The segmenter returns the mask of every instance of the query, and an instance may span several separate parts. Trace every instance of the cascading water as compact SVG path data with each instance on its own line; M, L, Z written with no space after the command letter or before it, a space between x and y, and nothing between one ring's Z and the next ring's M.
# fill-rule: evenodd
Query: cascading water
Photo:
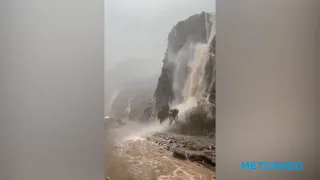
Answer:
M173 105L175 109L176 107L181 112L185 112L190 109L197 106L199 102L210 105L213 104L209 102L209 96L215 82L215 65L213 65L213 77L211 77L212 81L210 82L207 81L208 75L206 67L210 60L214 60L214 54L210 52L212 42L216 33L215 28L214 14L209 14L211 15L206 15L206 31L207 43L199 43L195 45L189 42L179 51L177 57L181 57L181 54L188 55L192 53L193 55L185 59L176 59L176 63L175 76L173 84L178 84L179 78L177 74L181 73L180 67L185 65L186 61L190 71L189 72L187 78L182 89L182 98L175 102L180 102ZM212 26L210 27L208 22L211 22ZM179 97L179 94L174 96ZM214 64L216 62L211 62Z
M126 113L129 114L130 114L131 110L131 101L136 98L134 98L134 97L128 100L128 105L126 109Z
M210 91L210 86L213 82L209 84L207 83L205 73L206 69L206 66L208 62L211 58L209 57L213 55L210 53L211 43L215 34L215 24L213 23L211 30L209 38L208 36L208 40L207 44L197 44L196 47L194 55L194 60L192 60L189 64L191 71L184 87L183 92L183 102L188 101L188 99L193 97L198 100L200 100L203 98L207 97L207 92ZM208 30L210 28L205 28Z
M112 94L110 99L107 104L106 109L106 113L108 116L111 112L111 108L114 102L118 95L119 95L120 91L116 89L114 89L112 93L110 94Z
M208 39L209 46L213 44L212 43L214 40L215 34L216 36L216 31L215 16L214 14L210 14L210 20L212 23L211 31L210 35ZM213 71L212 69L213 73L212 80L208 89L209 91L210 92L215 84L216 80L216 67L215 63L216 65L215 58L214 60L215 55L214 53L210 53L209 51L209 55L208 57L212 59L215 62L211 62L213 63ZM208 101L209 96L207 93L206 100ZM209 47L212 48L214 47ZM210 49L209 50L210 52Z

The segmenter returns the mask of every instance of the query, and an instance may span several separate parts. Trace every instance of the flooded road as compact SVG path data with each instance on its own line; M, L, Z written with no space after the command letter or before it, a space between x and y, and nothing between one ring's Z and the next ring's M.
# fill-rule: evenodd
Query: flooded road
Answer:
M141 125L135 124L130 124L119 128L112 128L106 131L106 144L105 165L106 177L108 177L112 180L213 180L214 176L214 172L206 168L199 166L198 164L187 161L180 160L172 157L171 153L162 149L158 145L143 138L150 133L157 131L163 131L163 128L158 125L150 125L147 127L141 127Z

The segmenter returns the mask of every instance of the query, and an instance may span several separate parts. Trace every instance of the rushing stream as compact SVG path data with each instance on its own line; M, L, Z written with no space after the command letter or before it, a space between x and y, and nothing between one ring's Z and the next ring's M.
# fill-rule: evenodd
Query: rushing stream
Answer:
M214 173L209 169L202 167L195 163L181 160L173 158L170 152L162 149L158 145L143 138L154 131L163 131L165 127L158 125L150 125L147 127L132 123L133 124L126 125L120 128L113 128L106 131L106 152L105 159L106 177L108 177L112 180L214 180Z

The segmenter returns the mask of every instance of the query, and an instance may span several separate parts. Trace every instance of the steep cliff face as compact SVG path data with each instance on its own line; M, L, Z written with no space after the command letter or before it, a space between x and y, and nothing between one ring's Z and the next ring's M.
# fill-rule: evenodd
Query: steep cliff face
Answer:
M195 97L199 107L202 101L206 100L210 103L214 105L215 97L215 25L214 15L203 12L200 14L196 14L183 21L178 22L172 29L168 36L168 44L163 61L161 72L154 95L154 99L145 110L144 115L144 119L152 119L159 110L165 105L174 106L182 103L191 97ZM210 112L214 113L215 108L211 108Z

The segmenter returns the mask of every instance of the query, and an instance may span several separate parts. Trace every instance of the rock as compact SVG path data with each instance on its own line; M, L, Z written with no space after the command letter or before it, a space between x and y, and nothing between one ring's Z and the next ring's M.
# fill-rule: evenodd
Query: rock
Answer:
M173 151L173 157L184 160L188 159L187 158L186 152L184 150L177 148L176 147Z
M188 159L191 161L201 162L201 164L207 164L213 166L215 166L215 164L213 156L212 157L209 155L204 154L206 153L200 152L189 152L188 155Z

